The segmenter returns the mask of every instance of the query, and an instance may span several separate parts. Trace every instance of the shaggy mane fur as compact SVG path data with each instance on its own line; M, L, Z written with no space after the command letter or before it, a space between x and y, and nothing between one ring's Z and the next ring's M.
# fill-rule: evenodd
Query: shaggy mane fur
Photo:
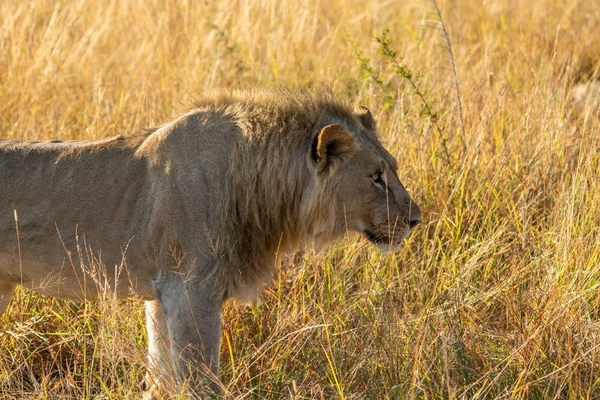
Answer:
M331 93L303 90L271 89L264 90L221 92L204 97L196 103L199 111L211 111L232 119L242 132L243 140L239 141L229 161L229 169L223 189L219 209L223 225L221 230L220 245L225 262L220 266L221 282L226 283L225 293L240 298L250 298L271 279L276 253L287 250L302 243L316 241L322 242L332 239L336 206L328 192L332 188L319 186L314 178L314 172L309 169L311 147L321 128L333 122L348 125L360 124L349 107L336 101Z

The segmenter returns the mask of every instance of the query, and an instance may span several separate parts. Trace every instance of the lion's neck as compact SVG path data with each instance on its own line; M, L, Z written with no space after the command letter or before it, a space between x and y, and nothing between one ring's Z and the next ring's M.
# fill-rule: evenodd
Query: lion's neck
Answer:
M260 154L239 154L232 157L230 171L234 171L225 184L220 211L226 236L222 247L229 262L224 271L231 283L230 296L247 298L246 292L258 289L270 280L273 273L277 255L285 253L304 243L313 241L318 233L325 230L316 209L317 197L315 185L306 166L306 160L296 152L285 149L262 148ZM274 152L278 152L277 156L268 156Z

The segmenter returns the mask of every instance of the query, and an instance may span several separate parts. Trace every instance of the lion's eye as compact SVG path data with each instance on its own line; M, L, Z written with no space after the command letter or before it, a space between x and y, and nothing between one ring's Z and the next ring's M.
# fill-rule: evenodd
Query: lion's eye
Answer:
M383 185L384 183L381 172L375 172L371 177L373 181L374 182L378 184Z

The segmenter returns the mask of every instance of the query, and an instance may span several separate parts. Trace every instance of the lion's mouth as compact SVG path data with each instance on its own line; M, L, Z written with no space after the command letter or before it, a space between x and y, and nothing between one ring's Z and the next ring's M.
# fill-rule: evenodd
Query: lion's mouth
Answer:
M403 239L406 239L411 233L412 229L409 229L403 234L395 231L391 239L389 235L382 233L377 233L367 229L363 233L366 238L372 243L376 245L380 248L383 246L389 246L396 247L401 245Z
M389 244L391 243L390 238L385 235L379 233L375 233L371 231L365 229L364 233L365 237L371 242L375 244Z
M365 229L364 234L367 239L378 248L380 252L387 254L395 251L401 247L401 241L396 243L390 239L387 235L379 234L373 232Z

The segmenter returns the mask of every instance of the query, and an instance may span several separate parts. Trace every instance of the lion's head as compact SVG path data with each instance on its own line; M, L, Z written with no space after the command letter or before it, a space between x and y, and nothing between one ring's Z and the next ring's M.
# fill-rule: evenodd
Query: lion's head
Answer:
M321 129L314 140L311 156L315 165L317 185L323 193L336 203L335 212L335 230L339 232L349 230L357 231L383 251L392 251L398 248L411 231L421 220L421 211L400 181L397 174L398 165L395 159L381 144L375 135L376 124L369 110L362 107L355 115L358 123L352 123L347 120L338 124L330 124Z

